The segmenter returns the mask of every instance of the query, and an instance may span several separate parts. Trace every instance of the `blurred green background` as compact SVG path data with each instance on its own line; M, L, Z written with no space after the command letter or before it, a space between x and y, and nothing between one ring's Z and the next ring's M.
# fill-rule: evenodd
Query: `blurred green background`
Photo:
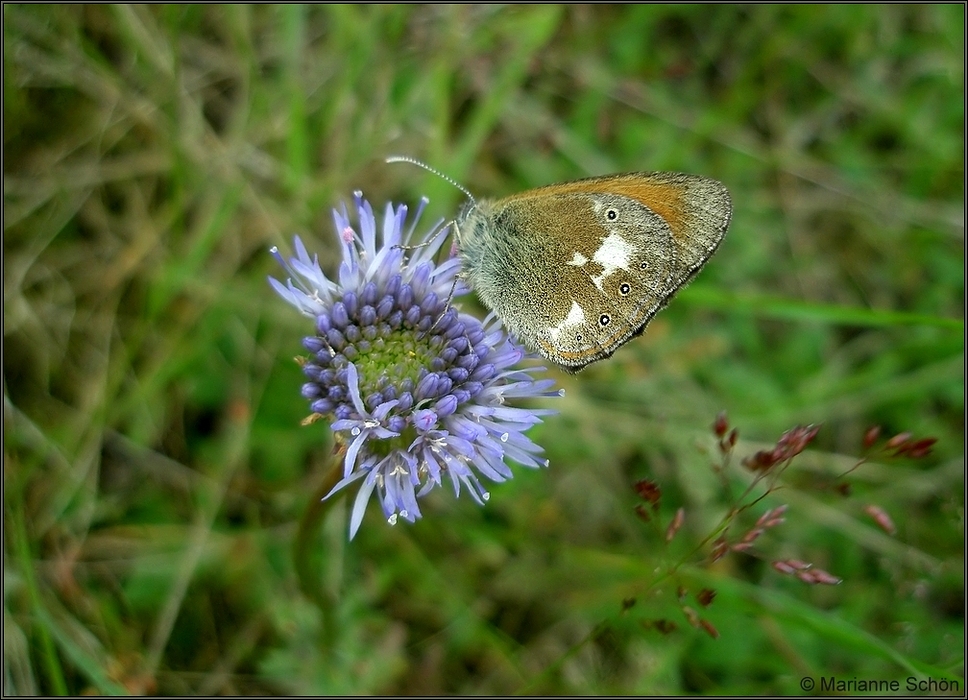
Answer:
M4 5L4 692L9 693L767 693L802 693L801 677L959 679L964 691L964 6L175 7L21 6ZM310 569L318 577L319 601L301 593L292 542L333 450L328 425L299 426L308 411L294 358L311 326L269 289L266 274L280 275L267 251L299 233L334 272L331 208L361 188L376 207L430 195L432 216L454 217L462 195L416 167L382 162L395 153L422 158L486 198L586 176L633 170L678 170L719 178L734 196L734 221L720 251L641 338L575 377L548 371L568 393L531 436L546 448L551 466L493 487L486 508L441 488L423 501L424 519L390 528L372 504L356 540L346 543L347 509L340 503L314 536ZM816 442L729 532L738 539L766 509L789 503L788 520L756 541L756 551L708 563L709 538L749 478L738 462L798 423L823 423ZM829 486L854 463L871 424L939 439L926 459L875 459L845 477L850 496ZM724 485L711 466L719 460L710 426L722 409L741 435ZM806 560L844 580L838 586L810 586L772 570L770 560ZM647 477L663 488L660 526L637 518L633 483ZM884 508L898 526L893 538L863 514L868 503ZM684 605L699 611L721 636L690 626ZM679 507L686 521L670 545L662 530ZM708 609L695 602L702 587L718 593Z

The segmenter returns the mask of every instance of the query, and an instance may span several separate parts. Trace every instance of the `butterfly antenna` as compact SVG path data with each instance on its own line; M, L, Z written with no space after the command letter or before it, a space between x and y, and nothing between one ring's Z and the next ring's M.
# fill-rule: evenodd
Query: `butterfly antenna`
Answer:
M434 174L459 189L470 201L472 206L476 205L476 201L472 194L466 188L450 177L423 162L408 156L389 156L385 162L390 163L404 162L412 164L422 168ZM440 235L452 225L457 227L457 220L452 220L440 229L425 242L413 245L398 245L394 247L404 250L412 250L430 245ZM453 295L453 288L451 291L451 299Z
M468 199L472 205L476 205L476 201L470 191L450 177L423 162L408 156L391 156L386 159L386 163L406 162L422 168L434 174L459 189ZM459 276L455 276L442 312L428 331L431 332L438 327L450 307L455 295L457 285L459 280ZM450 222L438 231L426 243L415 246L396 246L406 250L427 245L451 225L457 226L457 220Z
M386 159L386 163L391 163L404 162L412 164L422 168L436 175L457 188L465 194L472 204L476 204L476 200L473 196L466 188L450 177L423 162L408 156L391 156Z

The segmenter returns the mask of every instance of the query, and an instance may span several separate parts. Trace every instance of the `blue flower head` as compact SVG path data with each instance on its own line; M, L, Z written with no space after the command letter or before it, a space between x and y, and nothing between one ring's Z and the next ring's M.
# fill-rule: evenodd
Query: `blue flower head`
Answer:
M468 292L458 276L460 261L453 257L440 264L433 262L446 236L425 235L420 246L406 250L427 200L423 199L410 226L405 230L407 207L387 205L378 236L378 222L369 203L355 193L356 228L345 207L333 213L343 256L335 282L323 274L316 256L311 257L299 237L294 240L296 255L287 262L274 247L271 252L290 275L285 285L270 276L269 283L287 301L315 321L314 333L302 341L310 354L302 366L307 381L301 389L312 413L307 421L329 419L336 441L346 447L342 478L327 497L361 480L350 519L350 538L357 533L370 497L375 493L390 524L401 518L412 522L421 515L417 499L449 479L457 496L463 486L479 504L490 498L477 475L499 482L513 477L505 459L530 467L546 466L539 447L524 434L550 410L506 406L509 399L562 395L550 389L553 380L535 380L530 370L512 368L526 353L507 336L493 315L483 322L449 305L450 297Z

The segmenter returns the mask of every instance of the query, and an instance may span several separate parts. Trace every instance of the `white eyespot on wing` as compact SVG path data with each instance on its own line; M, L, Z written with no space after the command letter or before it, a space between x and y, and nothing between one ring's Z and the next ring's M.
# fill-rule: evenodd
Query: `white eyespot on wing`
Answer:
M604 279L619 269L628 270L629 262L633 252L632 248L621 235L612 231L602 242L601 246L594 254L592 260L602 266L602 273L591 278L598 289L603 290Z
M588 262L588 258L583 255L577 251L574 251L572 259L565 264L567 265L580 267L583 266Z
M553 343L557 343L560 335L569 329L582 324L585 320L585 315L583 310L579 304L573 300L571 308L565 318L556 326L548 328L548 333Z

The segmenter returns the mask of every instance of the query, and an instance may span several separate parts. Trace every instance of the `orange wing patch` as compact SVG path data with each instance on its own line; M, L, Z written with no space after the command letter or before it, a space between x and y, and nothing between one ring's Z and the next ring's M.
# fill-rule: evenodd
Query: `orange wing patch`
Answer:
M687 186L644 174L633 173L628 175L603 177L545 186L509 196L505 200L512 200L578 192L587 193L619 194L640 202L654 211L668 223L676 240L680 244L688 238L687 234L692 222L686 205L687 199Z

